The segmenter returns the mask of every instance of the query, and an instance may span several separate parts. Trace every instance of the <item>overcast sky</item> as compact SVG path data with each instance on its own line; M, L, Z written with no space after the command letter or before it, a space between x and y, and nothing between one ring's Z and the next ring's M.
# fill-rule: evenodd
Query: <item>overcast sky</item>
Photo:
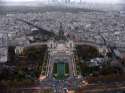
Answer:
M95 3L93 2L104 3L121 3L122 0L83 0L81 1L91 2Z
M121 3L125 0L81 0L83 1L85 2L89 2L92 3L90 2L95 3L112 3L110 4L117 3ZM13 1L11 2L21 2L34 1L38 2L39 1L47 2L49 0L2 0L8 2L9 2ZM80 0L70 0L73 1L79 2ZM60 0L60 1L61 1L62 0Z

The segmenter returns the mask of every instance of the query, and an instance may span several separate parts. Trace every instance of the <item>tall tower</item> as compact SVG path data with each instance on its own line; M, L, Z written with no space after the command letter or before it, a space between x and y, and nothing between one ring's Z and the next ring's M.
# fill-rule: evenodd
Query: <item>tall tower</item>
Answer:
M52 2L58 2L58 0L52 0Z
M65 0L66 5L68 3L70 3L70 0Z
M80 0L80 3L82 3L82 0Z
M59 36L59 40L64 40L64 33L62 23L60 23Z
M70 2L70 0L66 0L68 1L69 4Z

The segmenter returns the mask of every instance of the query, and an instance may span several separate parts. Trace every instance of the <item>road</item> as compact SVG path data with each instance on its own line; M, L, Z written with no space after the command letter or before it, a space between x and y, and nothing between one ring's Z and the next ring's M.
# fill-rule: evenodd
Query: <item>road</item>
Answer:
M125 82L114 82L110 83L106 83L96 84L98 83L93 84L89 84L85 86L84 84L82 88L81 86L81 90L85 93L106 93L104 92L109 93L124 93L125 91ZM91 89L91 90L90 91L90 89Z
M49 84L48 86L52 87L54 89L54 93L65 93L65 89L73 89L77 87L77 85L74 86L74 81L76 82L78 81L75 76L76 76L76 65L74 61L74 57L73 48L67 47L68 45L66 43L62 44L61 45L57 43L56 45L58 45L54 48L49 48L48 51L49 49L48 55L49 53L49 58L47 66L47 76L46 80L41 81L41 86L46 86L44 85ZM67 78L63 80L56 80L53 76L53 67L55 63L61 63L59 62L67 63L69 67L69 74L68 78Z

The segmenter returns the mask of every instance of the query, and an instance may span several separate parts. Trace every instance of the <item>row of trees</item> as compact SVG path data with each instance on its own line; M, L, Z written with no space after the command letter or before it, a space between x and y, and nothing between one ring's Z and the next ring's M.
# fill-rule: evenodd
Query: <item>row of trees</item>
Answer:
M38 78L41 73L42 68L44 60L45 53L47 52L47 46L38 46L34 47L29 47L24 49L24 52L22 56L21 54L21 57L15 54L14 49L14 47L9 47L8 53L9 51L9 56L10 60L9 61L6 65L6 67L1 67L3 68L0 74L0 82L4 84L5 85L15 86L20 85L24 86L26 85L33 84ZM18 58L22 60L17 60Z
M85 62L88 61L91 59L99 56L99 53L97 49L91 46L85 45L81 45L83 46L79 45L75 47L77 48L76 49L75 54L78 55L78 59L77 61L76 59L77 63L76 62L77 66L81 72L82 75L85 76L89 75L89 74L93 73L99 69L98 67L89 67L87 63Z
M105 81L111 81L115 80L113 81L118 80L116 81L120 80L124 80L123 78L124 76L122 68L121 68L117 66L112 66L111 64L112 58L109 58L105 63L105 64L100 65L102 66L97 66L89 67L86 61L88 61L93 58L97 57L101 57L100 56L97 49L90 46L77 46L76 49L76 55L78 55L78 59L76 64L80 67L81 74L87 78L88 82ZM121 77L118 76L120 75Z
M76 48L78 56L86 61L96 57L100 55L99 54L98 50L94 47L86 45L79 45L77 46L76 47Z

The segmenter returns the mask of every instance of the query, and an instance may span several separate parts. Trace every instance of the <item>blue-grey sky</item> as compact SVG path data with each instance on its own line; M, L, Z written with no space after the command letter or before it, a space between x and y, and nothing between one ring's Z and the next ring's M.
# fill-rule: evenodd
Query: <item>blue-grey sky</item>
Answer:
M117 3L121 3L125 0L82 0L83 2L96 3L111 3L112 4ZM33 1L39 2L40 1L47 2L49 0L3 0L1 1L10 2L25 2L30 1L28 2ZM81 0L70 0L72 1L79 2ZM62 0L57 0L60 1Z
M121 0L81 0L86 2L90 2L95 3L93 2L100 3L121 3L123 1Z

